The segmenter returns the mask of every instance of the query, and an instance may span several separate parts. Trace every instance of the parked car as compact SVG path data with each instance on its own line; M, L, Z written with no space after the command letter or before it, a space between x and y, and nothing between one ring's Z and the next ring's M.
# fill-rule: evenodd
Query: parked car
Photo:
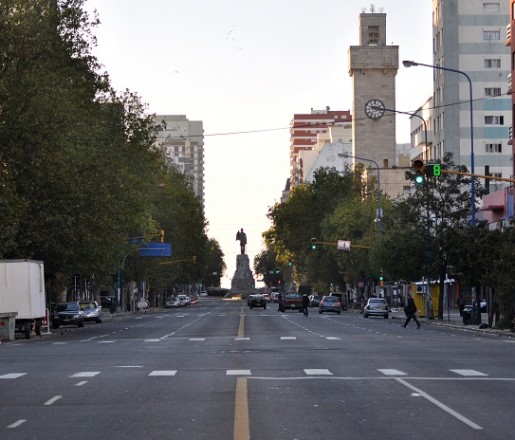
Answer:
M369 298L366 305L365 305L363 313L365 318L367 318L370 316L383 316L386 320L389 316L389 309L385 299L381 298Z
M184 305L179 298L175 297L170 297L166 299L165 303L165 307L168 308L176 308L180 307Z
M188 305L189 305L191 300L190 299L187 295L181 294L179 295L177 295L177 297L181 303L181 305L187 306Z
M280 295L282 295L281 311L285 312L284 311L288 309L295 310L302 312L302 297L300 293L294 292L287 292Z
M97 323L102 323L101 314L101 308L96 301L79 301L80 308L84 314L84 321L94 321Z
M314 294L310 296L310 306L313 307L318 307L323 297L322 295Z
M273 291L271 294L271 298L274 303L278 303L279 302L280 292L276 291Z
M52 316L52 328L56 329L63 325L76 325L79 327L84 327L84 314L80 307L79 302L68 302L64 303L60 303L56 304L55 309Z
M342 304L341 299L335 296L324 296L320 302L319 307L319 313L321 314L324 312L333 312L341 315L342 308Z
M266 297L260 294L253 294L255 295L251 295L249 306L251 310L254 307L263 307L265 310L267 307L267 302Z
M263 293L262 295L264 296L267 302L271 302L271 295L268 293Z

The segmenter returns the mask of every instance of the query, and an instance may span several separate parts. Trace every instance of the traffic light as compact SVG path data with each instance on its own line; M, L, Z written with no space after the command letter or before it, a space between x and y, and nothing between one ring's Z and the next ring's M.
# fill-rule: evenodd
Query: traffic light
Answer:
M312 238L311 241L311 248L312 250L316 250L317 246L316 245L316 238Z
M164 229L161 229L160 232L159 237L160 235L160 242L164 242Z
M424 162L421 160L414 160L412 164L412 165L414 172L414 180L417 185L419 185L424 184L425 180L425 174L424 176L425 169Z
M428 177L440 177L442 173L441 166L441 164L426 164L425 167L425 175Z
M288 266L291 267L293 263L291 257L288 261Z
M381 288L384 288L384 277L382 271L379 276L379 283Z

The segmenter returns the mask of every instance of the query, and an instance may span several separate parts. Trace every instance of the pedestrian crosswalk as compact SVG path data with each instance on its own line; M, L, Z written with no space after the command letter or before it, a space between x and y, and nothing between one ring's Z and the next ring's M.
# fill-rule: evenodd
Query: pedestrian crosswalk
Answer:
M318 368L292 369L289 376L284 375L284 369L277 372L277 378L294 377L321 377L346 378L356 378L356 376L350 376L341 371L335 371L330 369ZM359 378L366 379L371 379L385 377L401 377L406 378L413 377L420 378L420 372L410 372L392 368L380 368L371 371L378 372L376 374L360 375ZM142 374L152 377L172 377L191 372L188 370L169 369L148 371L141 365L136 366L122 366L127 369L133 367L140 370L144 370ZM472 369L447 369L446 372L451 374L446 378L485 378L490 377L488 373ZM227 376L255 376L259 377L262 370L242 369L219 370ZM80 371L68 375L69 378L94 378L102 374L102 371ZM0 380L13 380L22 379L30 374L26 372L12 372L0 374ZM273 378L273 371L266 369L267 378ZM515 376L512 378L503 378L506 380L515 380ZM439 376L434 378L442 378Z

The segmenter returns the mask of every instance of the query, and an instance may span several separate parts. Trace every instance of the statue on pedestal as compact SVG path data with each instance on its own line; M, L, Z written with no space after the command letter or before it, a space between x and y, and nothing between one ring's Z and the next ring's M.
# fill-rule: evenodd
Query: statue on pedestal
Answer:
M237 231L236 238L237 242L239 239L240 243L240 246L241 254L245 254L245 250L247 242L247 237L242 227L240 231Z

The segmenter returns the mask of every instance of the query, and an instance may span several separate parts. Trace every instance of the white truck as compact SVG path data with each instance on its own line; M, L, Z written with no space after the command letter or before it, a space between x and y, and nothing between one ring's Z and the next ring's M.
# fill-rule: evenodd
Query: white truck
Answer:
M28 340L31 336L33 326L36 335L41 335L41 328L43 320L46 319L46 301L44 271L44 263L41 261L29 260L0 260L0 314L5 313L16 313L15 322L15 328L18 332L22 332Z

